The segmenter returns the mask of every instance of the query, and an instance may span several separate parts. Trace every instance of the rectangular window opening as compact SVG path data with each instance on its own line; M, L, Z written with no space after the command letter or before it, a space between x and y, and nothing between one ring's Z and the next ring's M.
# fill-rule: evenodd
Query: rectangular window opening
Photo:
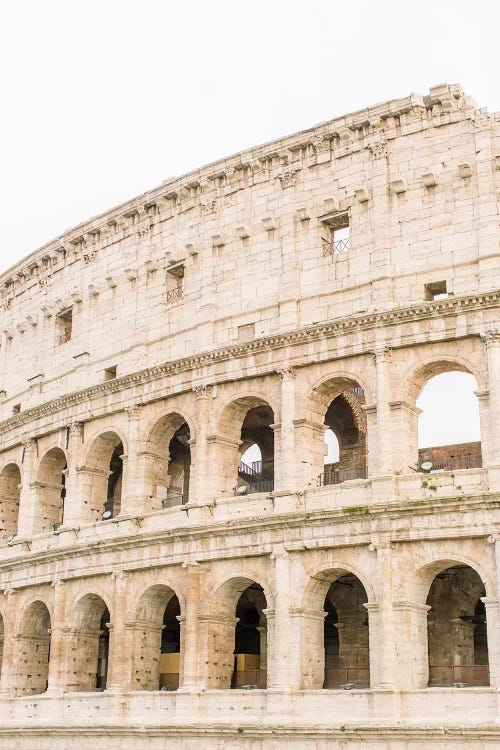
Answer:
M331 255L334 256L343 254L349 252L350 248L350 231L349 218L347 214L343 213L329 216L322 219L324 229L322 238L323 242L323 256Z
M181 299L184 295L184 288L185 268L184 264L179 264L168 269L166 277L166 284L167 288L166 299L166 303L172 303Z
M63 344L70 340L72 336L72 318L73 312L71 307L57 315L56 321L57 331L57 339L59 345Z
M107 381L115 379L117 376L117 366L111 366L113 367L106 368L104 371L104 380Z
M444 281L433 282L424 285L424 299L428 301L432 301L436 300L445 299L449 296L447 289L447 283L444 279Z

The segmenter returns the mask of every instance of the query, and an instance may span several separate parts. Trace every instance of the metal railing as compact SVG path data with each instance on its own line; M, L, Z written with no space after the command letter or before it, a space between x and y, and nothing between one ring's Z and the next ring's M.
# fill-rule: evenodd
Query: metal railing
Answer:
M432 463L432 468L429 473L433 473L447 471L476 468L482 468L482 458L481 454L476 454L474 455L467 455L447 457L445 458L429 459ZM425 462L421 461L421 465Z
M241 462L239 468L239 473L248 475L249 476L262 475L262 461L258 461L254 462L250 465Z
M339 667L337 668L325 668L324 683L323 687L326 689L338 689L343 686L352 685L356 688L370 688L370 676L368 668L354 667Z
M332 250L333 254L339 254L344 253L349 251L350 247L350 241L349 237L344 239L340 239L332 242Z
M455 665L451 666L445 665L440 666L430 666L428 687L443 687L456 685L459 686L489 686L490 684L488 665Z
M323 473L319 475L318 480L319 486L325 486L329 485L340 484L346 481L357 479L366 479L367 475L366 466L360 466L349 469L340 469L337 464L326 464Z
M172 289L168 289L166 293L166 303L172 303L179 300L183 297L184 293L183 287L182 286L176 287Z

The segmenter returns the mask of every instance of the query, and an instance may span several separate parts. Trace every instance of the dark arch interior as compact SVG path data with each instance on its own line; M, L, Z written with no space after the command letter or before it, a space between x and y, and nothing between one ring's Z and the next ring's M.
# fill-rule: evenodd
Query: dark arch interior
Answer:
M231 688L239 688L248 685L262 688L266 687L267 673L267 623L264 611L266 607L266 599L262 588L259 584L255 583L245 589L241 595L236 606L236 616L238 620L235 628L234 669L231 684Z
M457 684L465 684L473 686L489 685L488 646L486 624L486 610L482 599L485 595L484 585L476 571L467 566L457 565L445 569L434 578L427 599L427 604L430 608L427 616L428 630L429 686L447 686Z
M121 441L114 449L110 459L109 468L110 473L107 485L107 494L104 512L112 514L108 517L112 518L119 515L121 507L122 477L123 473L123 462L122 457L124 450Z
M103 690L106 688L108 668L109 658L109 630L107 626L110 621L110 615L108 609L105 608L99 623L99 639L97 664L96 683L96 690Z
M369 640L368 613L364 605L367 601L366 591L357 577L351 574L345 574L331 584L325 598L324 609L326 613L324 627L325 673L324 688L338 688L342 686L353 686L357 688L367 688L370 684L369 659Z
M180 615L180 607L178 598L175 594L166 605L163 618L163 626L161 640L160 673L159 688L165 690L176 690L179 685L180 657L180 623L178 619Z
M175 432L169 443L169 453L168 476L169 480L167 494L167 506L187 503L189 499L189 488L191 461L190 438L190 430L188 424L184 422Z
M336 463L325 464L324 471L321 481L325 484L335 484L352 479L366 478L367 447L366 440L366 421L362 407L365 402L364 391L358 386L354 386L340 393L329 405L325 415L324 423L336 436L339 446L339 459Z

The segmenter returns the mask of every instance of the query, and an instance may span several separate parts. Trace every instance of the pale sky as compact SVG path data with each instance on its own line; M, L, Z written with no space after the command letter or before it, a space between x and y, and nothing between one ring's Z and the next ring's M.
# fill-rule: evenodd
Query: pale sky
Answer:
M477 102L493 111L500 111L499 44L500 2L484 0L473 5L463 0L423 0L412 4L399 1L273 0L192 0L186 2L163 0L0 0L0 207L0 272L69 228L173 177L224 156L367 106L415 91L424 95L432 84L459 82Z
M413 4L392 0L346 2L335 0L211 0L176 2L165 0L0 0L0 272L73 226L169 179L222 157L373 104L415 92L425 95L432 84L459 82L481 107L500 112L499 1L483 0L473 5L463 0L422 0Z

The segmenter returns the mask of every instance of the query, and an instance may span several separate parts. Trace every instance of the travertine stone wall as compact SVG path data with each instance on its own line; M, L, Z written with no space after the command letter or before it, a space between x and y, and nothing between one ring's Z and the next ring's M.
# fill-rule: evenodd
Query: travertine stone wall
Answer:
M498 690L500 686L500 420L499 245L500 117L480 108L456 85L443 85L355 113L221 161L171 181L64 234L0 277L1 316L0 379L0 748L145 748L204 749L351 748L492 748L499 744ZM420 471L417 397L430 377L454 369L476 378L481 422L480 462L428 475ZM164 614L176 596L180 640L178 691L160 691ZM265 689L233 690L238 617L244 617L241 600L257 612L248 679ZM266 489L257 493L239 470L242 452L260 440ZM360 476L326 482L324 426L334 429L341 445L340 469ZM336 253L330 230L349 223L349 250Z

